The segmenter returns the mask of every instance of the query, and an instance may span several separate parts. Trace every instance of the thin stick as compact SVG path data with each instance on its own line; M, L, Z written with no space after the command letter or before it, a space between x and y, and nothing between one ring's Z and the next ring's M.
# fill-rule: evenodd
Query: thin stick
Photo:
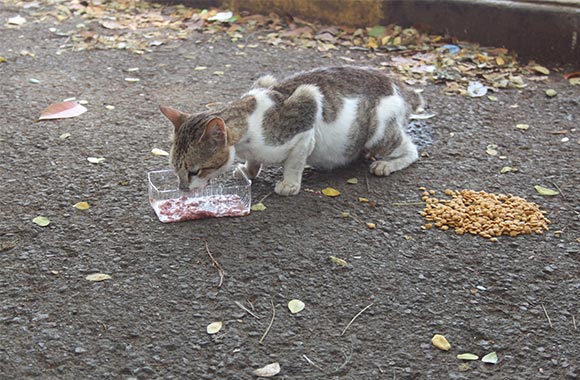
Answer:
M205 241L205 245L206 249L208 255L212 261L212 264L217 268L220 279L218 286L219 289L222 286L225 275L225 272L221 265L214 258L209 248L207 241Z
M328 372L326 371L321 367L315 363L304 354L303 355L304 359L311 365L317 369L324 373Z
M235 301L235 304L243 310L257 319L260 319L260 317L255 314L240 303L241 302Z
M268 334L273 324L275 317L276 314L275 307L272 301L271 300L272 310L272 317L268 326L263 335L259 341L259 342L261 345L265 338Z
M574 330L577 330L577 327L574 315L572 315L573 322L574 328Z
M563 198L566 198L566 195L564 193L555 182L551 182L557 189L559 191Z
M262 197L258 203L261 203L267 198L274 193L272 192L271 192L267 194L263 197Z
M371 193L370 182L369 184L368 174L365 174L365 181L367 189L367 192Z
M400 203L393 203L390 205L395 206L411 206L420 205L424 205L427 203L423 202L402 202Z
M373 305L373 303L371 303L360 311L358 314L356 314L346 326L340 335L341 336L343 336L348 329L355 320L365 311Z
M541 305L549 323L550 328L553 328L553 326L550 318L548 314L546 309L542 303Z

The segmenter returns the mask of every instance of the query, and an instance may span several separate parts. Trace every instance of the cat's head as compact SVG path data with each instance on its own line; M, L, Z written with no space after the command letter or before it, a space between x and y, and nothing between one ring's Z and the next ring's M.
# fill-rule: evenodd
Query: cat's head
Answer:
M190 115L169 107L161 106L160 110L174 125L173 139L170 154L170 162L178 176L180 189L185 190L205 187L210 179L218 176L226 171L233 162L235 154L233 146L228 143L228 129L222 119L214 114L208 113L202 113Z

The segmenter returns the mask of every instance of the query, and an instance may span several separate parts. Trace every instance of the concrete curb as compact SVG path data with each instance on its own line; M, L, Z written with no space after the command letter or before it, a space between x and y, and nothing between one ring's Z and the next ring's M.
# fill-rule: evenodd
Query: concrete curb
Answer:
M160 2L182 3L196 8L215 6L225 7L239 11L267 14L273 12L283 15L288 14L323 23L364 27L380 24L385 25L393 23L406 27L417 26L438 34L448 34L462 40L479 43L485 46L504 47L517 52L523 62L531 59L548 64L570 64L580 67L580 0L381 0L174 0L164 1Z

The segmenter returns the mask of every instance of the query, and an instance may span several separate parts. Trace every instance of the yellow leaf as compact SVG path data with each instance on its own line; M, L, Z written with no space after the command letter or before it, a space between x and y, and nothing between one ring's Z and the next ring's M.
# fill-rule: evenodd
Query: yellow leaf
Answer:
M221 321L217 321L219 322L214 322L209 324L206 329L207 333L210 334L215 334L221 330L222 326L223 325Z
M539 194L547 196L554 196L559 194L559 192L555 190L550 189L539 185L537 185L533 187L535 188L535 189Z
M540 65L536 65L532 67L533 70L537 72L545 75L549 75L550 71L550 70Z
M367 198L360 197L358 198L359 202L364 203L369 203L369 199Z
M72 206L80 210L86 210L90 208L90 206L88 202L79 202Z
M505 60L501 56L497 56L495 60L496 60L496 64L499 66L501 66L505 64Z
M516 127L518 129L523 130L527 130L531 127L527 124L517 124Z
M376 228L376 224L375 223L371 223L367 222L366 224L369 229L374 229Z
M348 265L347 261L344 260L336 257L334 256L329 256L330 261L340 266L348 266Z
M349 178L347 181L348 184L358 184L358 179L353 177L354 178Z
M330 197L336 197L340 195L341 193L337 190L333 188L329 187L327 187L321 191L323 195Z
M288 306L289 309L292 314L294 314L298 313L304 309L305 305L302 301L296 299L292 299L294 300L289 301Z
M547 89L546 88L545 93L548 97L555 97L557 95L557 91L553 89Z
M161 149L155 148L153 149L152 149L151 153L156 156L169 156L169 153Z
M572 85L580 85L580 77L575 77L577 78L570 78L569 80L569 84Z
M254 211L262 211L266 209L266 207L262 202L255 204L251 206L251 210Z
M112 278L110 275L101 273L94 273L86 276L86 280L94 282L98 282L108 280Z
M447 340L443 335L435 334L432 339L432 344L436 347L442 350L448 351L451 347L450 343Z

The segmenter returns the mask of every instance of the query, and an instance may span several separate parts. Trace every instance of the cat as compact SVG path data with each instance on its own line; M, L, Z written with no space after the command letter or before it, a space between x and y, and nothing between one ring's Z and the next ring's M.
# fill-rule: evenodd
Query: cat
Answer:
M369 67L341 66L321 68L295 74L279 82L269 74L259 78L247 93L220 109L191 115L166 106L160 106L161 111L174 125L170 161L177 174L181 190L204 187L210 179L223 173L230 168L236 155L246 163L238 167L250 178L258 176L262 165L283 164L283 179L275 185L275 193L282 195L294 195L300 192L303 171L306 165L327 170L346 165L363 155L374 160L370 165L370 173L382 177L407 167L418 159L417 148L405 131L411 112L423 106L422 98L402 83L381 71Z

